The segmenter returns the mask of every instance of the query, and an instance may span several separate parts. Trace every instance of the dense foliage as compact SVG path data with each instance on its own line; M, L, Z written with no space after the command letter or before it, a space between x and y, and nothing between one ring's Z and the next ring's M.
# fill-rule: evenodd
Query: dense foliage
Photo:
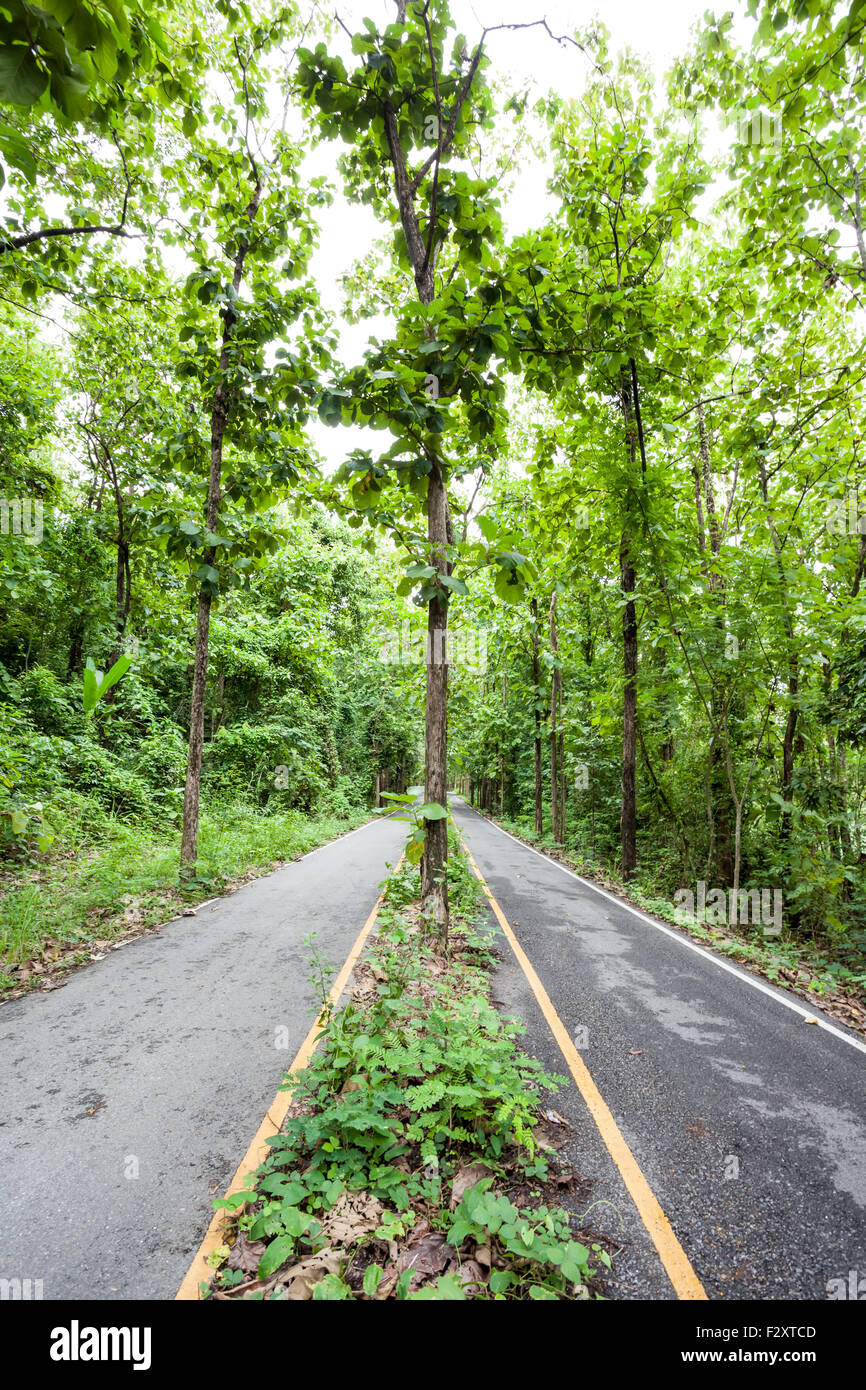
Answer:
M864 3L750 0L741 24L709 15L662 88L634 54L611 55L603 27L558 36L530 15L522 27L574 56L574 91L513 93L490 69L485 33L466 38L443 3L398 4L392 23L347 26L287 5L125 6L106 4L14 5L2 33L0 150L7 212L0 250L0 493L5 500L0 548L0 713L4 857L55 856L123 819L181 830L185 868L196 866L199 784L205 805L350 814L417 774L426 685L426 806L444 801L445 769L486 807L666 897L697 883L781 889L785 931L857 953L866 925L863 867L866 524L859 515L864 433ZM333 190L307 172L303 156L313 142L333 154L341 194L374 210L383 235L345 280L347 322L386 311L390 333L350 361L309 266ZM526 157L551 157L550 197L531 230L510 237L504 215ZM438 928L447 927L445 823L431 811L421 869ZM369 431L334 473L320 470L310 420ZM393 655L395 632L415 632L412 660Z

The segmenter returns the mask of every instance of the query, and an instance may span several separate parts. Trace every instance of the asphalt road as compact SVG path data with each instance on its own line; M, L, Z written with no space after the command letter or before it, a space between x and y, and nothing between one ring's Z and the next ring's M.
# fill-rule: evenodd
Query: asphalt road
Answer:
M0 1278L42 1279L44 1299L172 1299L212 1216L211 1200L226 1189L314 1018L315 997L307 981L309 952L302 939L315 930L317 947L338 970L377 899L387 860L396 863L406 832L401 822L376 821L200 910L197 917L176 919L155 935L135 940L70 977L62 989L13 1001L0 1009Z
M475 860L571 1035L710 1299L827 1300L827 1284L857 1270L866 1292L866 1052L861 1041L796 999L796 1012L783 1002L794 997L754 982L720 958L691 949L685 934L663 931L511 838L456 798L451 807ZM669 1298L675 1295L577 1089L572 1083L552 1103L575 1127L568 1154L591 1184L578 1203L590 1223L622 1243L613 1298ZM554 1072L567 1069L502 933L498 934L503 960L493 992L528 1023L526 1047ZM819 1027L803 1022L803 1011L819 1019Z
M339 969L376 899L387 862L396 862L406 831L401 822L377 821L123 949L72 976L63 988L0 1007L0 1278L41 1279L45 1299L172 1299L208 1224L212 1198L225 1190L312 1021L315 1007L304 937L313 930L326 958ZM824 1300L829 1280L866 1276L866 1050L822 1016L820 1026L804 1024L802 1003L757 983L718 957L691 949L687 936L660 929L509 837L455 798L452 808L477 863L538 974L710 1298ZM676 1293L577 1088L570 1081L551 1103L570 1123L566 1149L579 1178L567 1201L589 1229L606 1234L619 1250L609 1297L670 1300ZM526 979L501 932L494 996L527 1025L526 1045L550 1071L565 1073L565 1063Z

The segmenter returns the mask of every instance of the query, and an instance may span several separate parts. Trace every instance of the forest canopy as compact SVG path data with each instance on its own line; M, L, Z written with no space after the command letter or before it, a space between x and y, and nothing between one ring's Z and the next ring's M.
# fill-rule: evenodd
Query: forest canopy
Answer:
M415 782L425 786L419 839L426 920L442 934L448 925L446 793L455 788L523 836L659 902L702 883L782 892L785 940L819 949L847 979L865 979L864 746L866 739L864 314L866 310L864 0L751 0L731 14L707 14L663 76L633 50L615 51L601 21L566 30L530 12L481 27L467 6L408 2L373 20L306 4L0 0L0 818L6 963L44 934L70 938L124 909L115 853L172 864L142 895L175 880L200 897L225 878L283 857L304 824L350 825ZM491 57L495 39L566 63L569 81L518 81ZM341 221L359 246L333 286L320 245ZM86 863L107 864L100 896L87 898L80 874ZM526 170L543 170L547 190L526 216ZM52 918L55 880L80 906Z

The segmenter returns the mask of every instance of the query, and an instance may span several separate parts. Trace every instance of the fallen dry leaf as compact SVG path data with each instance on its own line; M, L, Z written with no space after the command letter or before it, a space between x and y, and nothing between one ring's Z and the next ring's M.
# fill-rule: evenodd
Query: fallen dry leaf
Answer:
M452 1212L462 1200L466 1191L484 1178L491 1175L491 1171L485 1164L479 1162L469 1165L464 1163L456 1171L452 1182L450 1208Z
M457 1265L452 1265L451 1271L459 1283L463 1286L485 1283L485 1272L478 1261L474 1259L468 1259Z
M446 1245L445 1235L441 1233L430 1233L401 1251L396 1262L398 1275L411 1268L414 1274L422 1276L439 1274L444 1270L456 1253L452 1247Z
M569 1127L569 1122L560 1114L556 1110L550 1109L543 1112L546 1119L553 1124Z
M327 1274L340 1274L341 1258L337 1251L327 1248L305 1258L287 1270L281 1277L280 1286L285 1292L287 1299L294 1301L307 1301L312 1299L314 1286Z
M257 1274L259 1261L267 1247L266 1241L249 1241L245 1234L241 1232L231 1249L227 1262L228 1268L241 1271L247 1274Z
M323 1233L334 1243L349 1244L372 1231L380 1224L384 1208L381 1202L371 1194L360 1192L345 1192L340 1196L335 1204L322 1218Z

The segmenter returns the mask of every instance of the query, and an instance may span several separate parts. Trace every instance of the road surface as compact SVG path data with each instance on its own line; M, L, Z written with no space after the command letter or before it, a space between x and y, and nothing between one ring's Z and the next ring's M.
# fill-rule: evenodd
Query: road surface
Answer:
M866 1051L862 1040L797 1000L747 975L719 956L693 949L686 934L661 929L509 836L455 797L451 808L474 859L541 979L710 1299L827 1300L827 1285L857 1269L866 1295ZM587 1202L603 1202L589 1218L612 1235L621 1230L625 1249L617 1264L617 1297L674 1297L605 1148L593 1140L594 1125L573 1086L553 1103L576 1126L572 1155L578 1169L594 1181ZM503 940L503 963L494 992L528 1022L527 1048L558 1073L566 1069L523 975ZM803 1022L803 1012L819 1019L819 1027Z
M172 1299L210 1220L212 1198L225 1190L312 1021L315 999L307 979L310 931L335 970L342 964L377 898L387 862L396 862L406 832L403 823L385 819L371 824L145 938L138 939L75 975L58 991L25 997L0 1008L0 1278L42 1280L44 1298ZM455 797L452 811L485 878L581 1056L709 1298L825 1300L830 1281L866 1277L866 1046L829 1019L806 1025L804 1005L606 896L505 834ZM580 1179L567 1200L588 1226L611 1237L619 1248L611 1298L672 1299L678 1295L579 1090L570 1082L551 1103L571 1124L566 1148ZM494 996L527 1024L526 1046L553 1072L566 1072L562 1053L510 945L499 930Z
M158 935L136 939L71 977L60 990L23 997L0 1007L0 1278L42 1279L44 1299L173 1299L211 1217L213 1197L224 1193L315 1016L315 996L307 980L310 954L303 938L316 931L316 946L338 970L376 901L387 862L397 862L406 827L390 819L367 825L163 928Z

